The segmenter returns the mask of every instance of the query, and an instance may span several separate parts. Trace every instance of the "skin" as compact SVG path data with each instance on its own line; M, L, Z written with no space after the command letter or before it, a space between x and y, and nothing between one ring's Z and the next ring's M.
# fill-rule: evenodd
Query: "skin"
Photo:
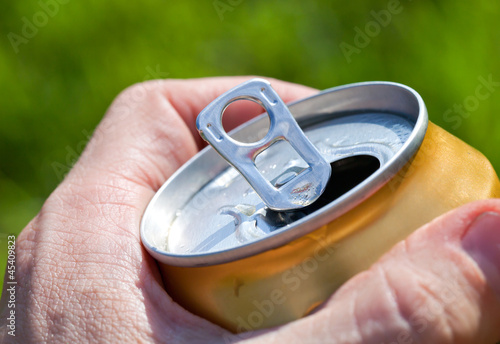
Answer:
M488 200L470 204L444 215L416 231L406 240L398 244L368 270L359 274L345 284L315 313L305 318L273 329L236 335L190 313L175 303L163 289L157 265L140 244L139 223L146 205L166 179L203 146L194 124L196 115L217 96L249 78L247 76L190 80L152 81L132 86L121 93L113 103L75 166L44 204L40 212L17 237L16 260L16 337L7 335L8 295L4 292L1 304L0 327L2 342L16 343L129 342L192 343L495 343L500 337L500 200ZM312 89L272 79L272 85L286 102L305 97L316 92ZM229 129L246 120L235 113L244 112L251 116L260 112L260 107L239 101L227 111L225 127Z

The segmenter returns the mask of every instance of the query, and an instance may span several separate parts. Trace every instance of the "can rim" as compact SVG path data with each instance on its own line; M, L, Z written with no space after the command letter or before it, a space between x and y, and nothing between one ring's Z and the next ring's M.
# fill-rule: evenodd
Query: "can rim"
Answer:
M344 214L355 207L374 194L399 172L402 167L413 157L420 147L426 133L428 122L428 115L423 99L415 90L403 84L392 82L378 81L374 82L361 82L330 88L308 97L289 103L290 110L295 117L300 110L300 105L327 95L361 87L372 86L387 86L394 87L401 91L409 92L417 103L415 126L407 140L399 150L386 164L361 183L329 204L282 229L255 241L222 251L199 253L187 255L171 253L157 247L148 230L149 218L155 210L158 200L171 183L176 180L202 156L213 149L208 146L203 149L182 166L164 183L151 200L143 214L140 225L140 232L141 240L147 251L160 262L176 266L202 266L226 263L255 255L268 250L282 246L323 226ZM231 133L237 132L254 123L267 114L263 114L247 122L235 129ZM294 107L299 107L298 111L294 111ZM301 124L301 119L296 120Z

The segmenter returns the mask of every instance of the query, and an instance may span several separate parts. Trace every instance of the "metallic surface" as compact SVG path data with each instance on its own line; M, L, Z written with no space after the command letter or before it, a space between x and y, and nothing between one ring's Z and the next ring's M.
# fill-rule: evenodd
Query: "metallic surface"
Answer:
M255 240L235 247L222 250L213 249L207 252L184 252L180 250L173 252L168 250L169 228L189 201L195 201L191 209L203 211L205 207L213 202L213 193L209 192L199 193L203 187L221 175L227 168L227 163L211 148L207 147L175 173L162 187L151 201L146 210L141 223L141 238L144 245L153 257L163 263L184 266L196 266L222 263L250 256L283 245L308 233L328 223L357 205L374 193L399 171L402 166L415 154L423 139L427 125L427 115L424 103L417 93L404 85L378 82L349 85L330 89L291 105L289 109L301 127L312 127L330 119L339 118L352 114L383 113L396 115L413 123L413 130L399 149L382 167L357 186L331 203L311 214L289 224L285 230L275 231L266 235L265 239ZM253 137L263 129L265 122L261 116L249 122L231 133L234 139ZM203 220L205 214L194 211L190 217ZM203 229L208 225L200 223ZM245 209L240 209L241 213L245 214Z
M346 280L368 267L385 252L420 226L445 212L470 201L500 196L500 183L489 162L480 153L438 127L428 122L425 107L419 95L406 86L390 83L363 83L336 88L291 105L290 110L300 125L314 131L316 125L343 117L387 114L406 119L414 128L396 152L388 154L385 161L378 155L381 167L358 185L331 203L271 233L238 241L225 247L211 249L190 247L184 253L180 242L175 252L169 251L168 239L170 226L184 215L178 211L194 200L199 191L223 173L228 174L226 164L212 149L206 149L177 172L157 193L146 210L141 225L141 238L147 250L159 261L167 292L180 304L188 310L235 332L270 327L303 317L325 300ZM255 119L233 134L233 138L247 138L262 129L260 119ZM243 207L225 210L227 218L234 217L234 222L245 222L254 210ZM201 209L211 202L213 193L201 194L197 204ZM192 215L203 228L205 218Z
M253 79L239 85L220 96L212 102L198 115L196 124L201 136L229 163L239 171L270 209L277 211L296 209L304 207L316 201L324 190L330 178L331 168L329 164L306 137L282 100L266 80L258 79ZM232 139L224 130L222 124L222 116L225 109L233 102L244 99L253 101L263 106L269 116L270 124L269 130L265 137L255 143L242 143ZM283 140L287 141L307 164L300 170L288 174L289 177L280 182L270 183L260 172L255 163L255 159L272 145Z
M334 172L328 184L329 188L320 200L309 207L291 212L278 212L270 210L244 179L232 168L227 168L206 184L187 202L176 210L176 215L169 226L164 226L162 232L168 233L164 250L171 254L186 255L212 254L238 248L259 240L268 240L284 231L291 230L302 219L313 213L327 203L333 206L343 201L334 199L340 191L345 190L346 178L338 169L352 169L357 160L346 161L345 157L372 157L381 170L398 152L410 137L414 123L394 114L372 113L351 114L338 118L330 119L305 129L305 133L318 149L326 160L334 166ZM260 173L268 180L281 180L295 171L302 171L308 164L298 157L294 158L294 149L284 141L279 141L260 155L257 164Z

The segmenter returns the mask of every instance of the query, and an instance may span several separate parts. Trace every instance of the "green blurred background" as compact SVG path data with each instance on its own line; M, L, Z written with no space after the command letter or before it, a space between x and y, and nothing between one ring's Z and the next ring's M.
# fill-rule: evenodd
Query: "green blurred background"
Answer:
M78 155L112 100L121 90L134 83L153 78L188 78L209 76L254 74L278 78L322 89L358 81L387 80L404 83L416 89L426 102L431 120L483 152L500 172L500 94L497 83L483 89L479 97L475 94L481 78L500 81L500 32L498 24L500 2L488 0L468 1L395 0L371 1L335 1L193 0L176 1L145 0L140 2L56 0L3 1L0 19L2 36L0 48L0 196L0 266L5 268L8 234L17 234L39 210L44 200L58 184ZM457 105L465 109L460 114Z

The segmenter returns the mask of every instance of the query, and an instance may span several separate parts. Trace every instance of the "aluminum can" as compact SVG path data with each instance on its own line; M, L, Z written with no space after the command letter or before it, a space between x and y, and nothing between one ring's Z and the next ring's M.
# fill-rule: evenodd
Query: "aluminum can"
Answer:
M320 198L310 205L291 211L275 211L268 208L243 177L210 147L205 148L182 167L164 184L151 201L144 214L141 224L141 239L147 250L159 263L166 290L173 299L188 310L234 332L254 330L279 325L306 316L329 297L348 279L371 265L384 253L419 227L447 211L474 200L500 197L500 183L492 166L481 153L429 121L424 103L418 93L404 85L387 82L367 82L333 88L289 105L289 110L308 138L332 167L330 181ZM279 141L259 154L255 160L256 167L270 183L276 185L291 172L302 170L307 166L286 141ZM259 133L267 131L265 113L234 130L230 135L235 140L255 140Z

